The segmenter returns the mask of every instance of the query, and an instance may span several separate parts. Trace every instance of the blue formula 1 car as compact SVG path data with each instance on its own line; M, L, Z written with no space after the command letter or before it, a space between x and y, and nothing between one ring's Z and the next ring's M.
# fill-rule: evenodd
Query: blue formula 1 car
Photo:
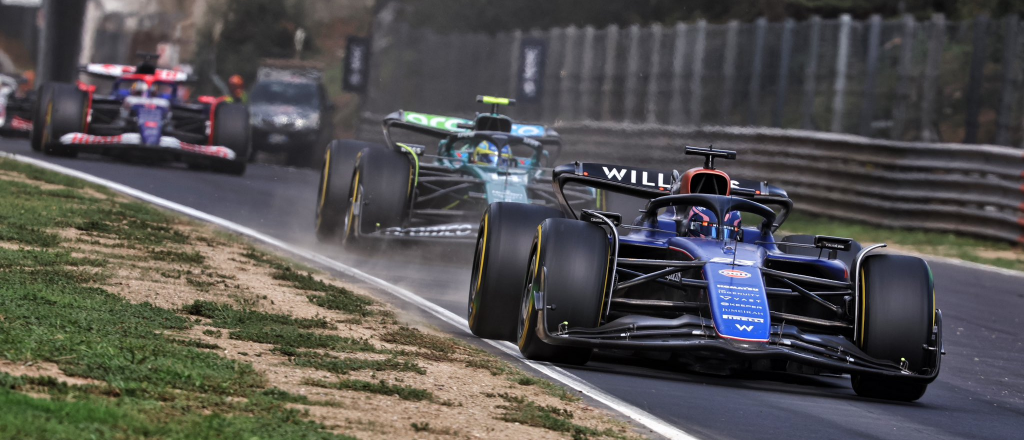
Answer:
M686 154L705 156L705 165L682 174L579 162L554 169L553 186L561 201L559 211L529 205L498 203L490 205L482 220L469 292L469 325L477 336L514 341L527 359L584 365L595 349L665 352L698 370L763 369L815 373L849 373L857 395L904 401L918 400L939 372L942 312L936 308L931 270L921 258L871 252L883 244L863 248L851 239L826 236L790 236L778 241L773 236L793 207L786 191L766 183L734 180L714 166L715 159L735 159L735 151L687 148ZM559 194L577 184L631 197L642 209L636 219L623 224L623 213L592 210L575 206Z
M181 161L194 168L211 168L216 171L239 175L244 174L251 150L250 139L249 110L245 105L227 103L224 99L206 96L199 98L199 102L188 102L179 98L179 86L190 79L184 72L155 68L155 55L144 54L142 63L137 66L90 64L82 67L82 73L113 82L109 90L99 90L95 85L54 83L45 83L40 87L33 113L31 147L46 154L73 157L82 152L155 161Z
M554 130L542 126L518 124L497 112L499 105L513 105L513 99L479 96L478 101L492 106L491 111L478 114L474 120L404 111L395 112L384 118L383 125L385 145L348 140L335 140L328 146L321 175L316 216L316 234L321 241L339 241L342 245L362 247L376 239L461 240L472 242L481 213L493 202L526 203L556 207L559 201L551 187L551 162L561 149L559 137ZM564 194L576 203L596 205L595 191L587 190ZM409 139L419 142L436 142L436 154L428 153L426 145L412 143Z

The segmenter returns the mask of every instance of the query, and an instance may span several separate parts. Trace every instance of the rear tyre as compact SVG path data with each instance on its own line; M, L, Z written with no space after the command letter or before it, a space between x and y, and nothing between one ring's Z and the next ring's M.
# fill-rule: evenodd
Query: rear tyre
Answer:
M365 149L358 155L356 169L350 186L349 211L344 221L343 243L346 248L360 248L371 250L364 236L371 233L380 232L388 228L401 226L406 216L413 183L413 169L407 157L402 153L390 149L376 147Z
M357 157L362 150L369 148L376 148L385 149L384 146L366 142L349 140L334 140L328 145L324 157L324 162L321 172L317 202L316 215L316 234L319 241L324 242L335 240L343 230L345 218L350 209L350 194Z
M244 175L252 151L251 143L250 115L246 105L222 103L215 107L212 145L227 147L236 153L233 161L217 161L212 168L218 172L236 175Z
M77 156L77 150L73 147L61 144L60 138L69 133L84 133L86 124L88 107L88 95L75 86L68 84L52 84L51 99L46 104L42 134L41 146L44 154L58 156L73 157Z
M599 326L608 280L610 249L607 233L600 226L569 219L548 219L541 224L535 237L523 294L521 298L520 318L517 332L519 349L526 359L578 365L587 363L594 349L588 348L549 345L539 338L537 329L539 318L534 302L538 293L543 292L546 325L549 332L556 332L560 326L591 328Z
M532 240L540 223L549 218L563 218L562 212L551 208L520 203L498 202L490 205L484 213L478 234L470 284L468 306L468 318L469 326L474 335L489 339L515 341L518 316L515 312L519 304L529 264Z
M32 131L30 137L30 144L32 149L36 151L42 151L43 139L43 132L49 103L51 99L52 95L53 84L47 83L43 83L39 89L32 110Z
M932 368L933 353L924 349L930 341L933 327L935 323L934 292L931 270L923 259L907 256L882 254L868 256L862 263L860 274L861 284L859 317L861 321L856 341L865 353L877 359L890 361L898 364L905 362L907 371L918 372L926 368ZM887 377L851 375L853 390L860 396L901 401L915 401L922 397L929 384Z

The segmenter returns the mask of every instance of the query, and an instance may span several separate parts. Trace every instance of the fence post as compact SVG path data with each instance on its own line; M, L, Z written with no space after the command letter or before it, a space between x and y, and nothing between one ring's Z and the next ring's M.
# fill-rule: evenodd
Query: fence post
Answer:
M610 25L606 31L606 39L605 43L606 47L605 56L604 74L601 93L602 97L602 101L601 120L612 120L611 108L612 110L612 94L615 81L615 73L619 28L614 25Z
M1010 129L1013 105L1016 100L1017 90L1020 84L1020 78L1018 58L1019 44L1018 28L1019 22L1017 15L1013 14L1004 17L1004 38L1003 73L1000 103L997 118L997 127L995 143L999 145L1010 145Z
M821 20L820 16L815 15L810 18L809 47L808 60L804 71L803 90L803 95L801 105L801 115L800 128L809 130L814 129L813 117L816 98L816 76L818 64L818 60Z
M832 107L833 112L830 128L831 132L838 132L842 131L842 125L843 113L845 104L844 100L849 49L849 38L851 23L851 16L848 14L842 14L840 18L840 26L838 47L836 59L836 74Z
M702 19L698 21L696 29L697 34L694 49L692 71L690 85L690 122L694 125L700 125L702 114L702 84L704 60L706 41L707 21Z
M792 46L792 37L794 26L794 19L788 18L784 21L781 48L781 52L777 83L776 92L775 107L772 116L772 125L778 127L782 127L782 119L785 108L785 103L787 91L789 67L791 58Z
M563 56L562 50L564 49L563 40L564 31L560 28L553 28L548 33L548 49L547 60L545 68L545 90L541 98L541 105L542 117L544 122L553 123L557 118L557 114L561 84L561 72L562 64L555 61L561 60Z
M876 82L878 67L878 58L881 28L881 15L875 14L870 17L869 24L869 34L867 51L866 76L863 92L863 97L860 118L859 134L866 136L870 135L871 127L874 117L874 108L876 92Z
M645 114L646 123L653 124L657 123L658 93L660 55L660 51L662 36L662 26L657 23L651 25L650 30L652 34L651 54L651 61L646 93Z
M580 86L579 91L580 101L579 114L581 120L588 120L592 119L593 99L596 91L594 85L595 76L593 70L595 29L591 26L584 27L584 36L582 53Z
M755 25L754 55L749 88L749 97L747 106L746 125L756 125L759 107L762 70L763 60L763 53L765 34L767 23L766 18L761 17L756 20Z
M669 106L669 123L672 125L681 125L685 119L682 94L683 84L683 70L685 66L686 40L687 25L680 22L675 25L674 30L675 37L674 39L671 78L671 98Z
M932 18L924 77L922 96L921 127L921 139L926 142L933 142L939 140L939 134L935 128L936 104L938 89L938 76L944 44L945 30L945 18L943 14L934 14Z
M904 128L909 104L912 94L911 78L913 66L913 48L915 28L915 21L913 15L905 14L902 19L903 25L903 32L901 40L901 48L898 70L898 80L896 92L897 98L893 108L890 138L898 140L903 139Z
M578 90L579 82L576 77L577 69L579 65L576 58L577 41L579 32L575 26L569 26L565 31L565 39L564 50L560 75L560 98L558 115L560 120L566 121L571 120L575 120L575 112L574 105L576 100L575 91Z
M624 111L623 121L633 121L637 102L639 66L639 47L640 27L635 24L629 27L629 45L627 49L627 68L625 82Z
M522 37L522 30L516 29L512 35L512 38L510 46L511 65L511 72L507 96L515 99L518 86L518 80L520 76L519 70L521 66L519 66L519 61Z
M738 20L732 20L727 23L726 37L725 56L723 64L723 90L719 107L719 124L725 125L729 125L729 115L733 101L737 44L739 25Z
M978 142L979 117L982 100L981 94L982 92L983 70L986 59L987 41L987 35L989 20L988 15L980 15L974 21L974 30L969 79L966 100L966 114L964 143L974 143Z

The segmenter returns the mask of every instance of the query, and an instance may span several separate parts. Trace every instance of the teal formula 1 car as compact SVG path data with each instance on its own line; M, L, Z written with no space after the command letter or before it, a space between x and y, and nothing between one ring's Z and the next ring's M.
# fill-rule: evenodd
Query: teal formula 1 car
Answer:
M491 106L490 113L479 113L474 120L404 111L391 112L383 121L385 144L348 140L334 140L327 148L321 176L316 213L316 231L319 241L339 241L346 247L375 238L474 240L482 213L491 202L516 202L546 205L556 209L558 202L553 189L549 167L562 148L557 132L544 126L516 124L508 117L497 112L500 105L514 105L515 101L505 98L478 96L477 101ZM567 193L573 203L591 206L596 205L595 191L585 191ZM437 142L436 154L428 154L427 142Z

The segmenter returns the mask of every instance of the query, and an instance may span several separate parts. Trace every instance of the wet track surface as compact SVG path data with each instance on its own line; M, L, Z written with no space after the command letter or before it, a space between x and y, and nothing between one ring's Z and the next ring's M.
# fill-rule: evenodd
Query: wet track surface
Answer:
M569 371L612 394L698 437L715 438L981 438L1024 438L1024 276L1014 276L932 261L937 289L937 305L943 310L945 350L941 373L920 401L908 404L862 399L853 394L848 378L806 376L775 373L752 373L730 376L687 373L666 362L611 353L598 354L587 367L565 367ZM389 257L369 261L350 258L335 249L317 244L312 229L318 171L252 164L244 178L190 170L179 167L130 164L88 155L78 159L49 158L31 151L25 140L0 139L0 150L35 157L121 183L252 228L282 240L317 251L410 290L460 315L464 315L472 250L445 248L402 248Z

